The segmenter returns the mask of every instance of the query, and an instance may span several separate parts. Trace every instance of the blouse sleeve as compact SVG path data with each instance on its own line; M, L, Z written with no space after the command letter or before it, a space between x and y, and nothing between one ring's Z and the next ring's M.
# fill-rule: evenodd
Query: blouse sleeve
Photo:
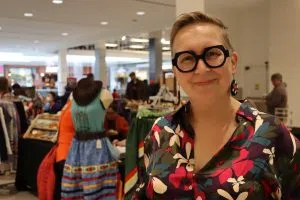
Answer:
M298 139L287 129L285 125L281 124L279 126L279 137L277 141L277 153L274 154L277 156L277 175L281 183L281 187L282 199L300 199L300 144Z

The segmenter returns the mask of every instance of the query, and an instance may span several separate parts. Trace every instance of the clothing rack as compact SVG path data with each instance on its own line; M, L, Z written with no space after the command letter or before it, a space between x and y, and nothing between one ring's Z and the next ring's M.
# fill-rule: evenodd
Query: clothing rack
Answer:
M24 108L23 104L19 99L8 97L10 98L1 98L0 101L0 174L8 174L16 172L17 166L18 141L21 134L25 132L28 126Z

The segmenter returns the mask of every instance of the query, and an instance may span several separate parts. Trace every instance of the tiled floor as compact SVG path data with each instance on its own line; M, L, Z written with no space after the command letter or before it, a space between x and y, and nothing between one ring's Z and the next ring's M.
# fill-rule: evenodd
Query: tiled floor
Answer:
M28 192L20 192L16 194L11 196L0 196L0 200L37 200L38 198L32 194Z
M37 200L38 198L32 194L28 192L17 192L14 186L15 176L15 174L11 174L7 175L1 175L0 178L0 200Z

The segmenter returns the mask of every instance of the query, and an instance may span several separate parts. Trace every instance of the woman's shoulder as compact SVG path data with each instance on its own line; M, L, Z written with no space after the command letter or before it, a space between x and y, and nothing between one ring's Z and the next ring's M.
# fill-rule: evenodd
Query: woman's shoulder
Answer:
M290 130L287 127L283 121L279 118L273 115L267 113L259 112L256 118L255 123L255 135L266 138L271 139L273 138L276 141L280 140L284 138L290 138L291 136Z
M290 132L289 131L282 121L277 117L273 115L266 113L260 111L252 105L247 102L243 102L245 103L242 103L238 112L237 113L237 120L241 117L247 120L247 121L251 121L254 127L255 131L254 135L258 137L260 137L268 139L275 139L285 135Z
M176 133L176 130L180 125L176 119L176 115L178 111L176 111L171 113L170 113L160 117L155 120L153 124L150 132L146 138L157 137L159 136L160 137L163 135L168 137L169 133L170 134L172 135Z

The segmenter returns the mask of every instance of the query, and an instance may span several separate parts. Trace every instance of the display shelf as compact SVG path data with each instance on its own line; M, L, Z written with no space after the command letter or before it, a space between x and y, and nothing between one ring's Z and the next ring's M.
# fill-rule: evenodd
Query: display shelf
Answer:
M26 139L26 138L40 140L54 142L54 144L57 140L58 130L58 126L59 116L57 115L52 115L47 113L43 113L43 114L38 115L32 122L30 126L26 132L23 137Z

